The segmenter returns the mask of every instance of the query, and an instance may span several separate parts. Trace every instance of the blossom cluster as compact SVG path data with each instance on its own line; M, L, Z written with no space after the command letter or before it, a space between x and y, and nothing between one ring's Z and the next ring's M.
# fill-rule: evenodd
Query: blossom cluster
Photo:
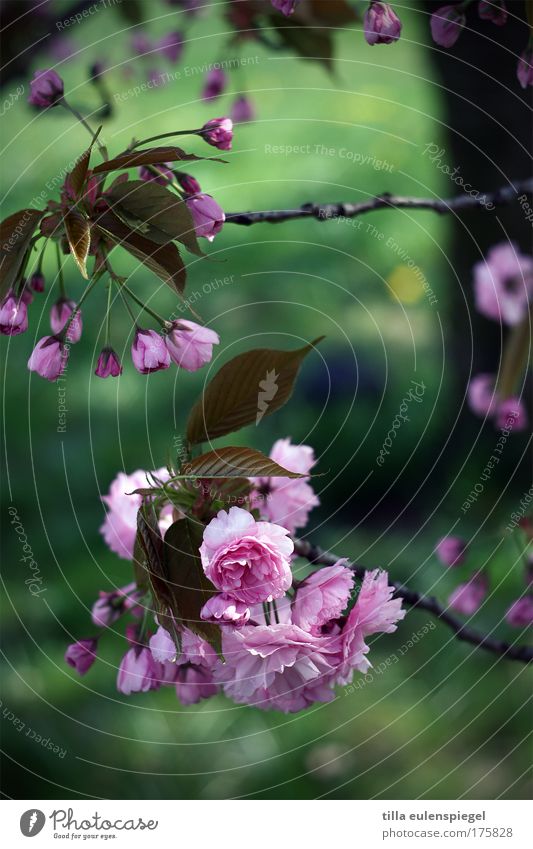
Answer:
M222 692L236 703L285 712L297 712L317 702L328 702L335 698L335 685L349 683L355 670L365 673L370 666L368 636L393 632L405 614L384 570L367 571L357 592L353 572L345 559L320 569L299 582L293 576L294 544L289 532L305 524L310 510L319 502L307 478L251 479L252 495L250 509L236 506L219 510L204 526L199 554L203 571L214 590L200 611L200 620L220 628L220 653L195 628L172 623L152 613L153 626L141 628L140 622L150 608L150 601L134 583L99 596L91 615L100 635L78 641L67 648L66 661L83 676L96 660L99 638L125 613L133 619L126 628L127 650L118 666L117 689L127 695L173 685L180 703L189 705ZM148 478L169 479L164 469L147 476L145 472L117 476L105 501L109 509L101 532L111 549L124 558L132 558L135 538L135 516L142 496L125 494L146 485ZM315 462L311 447L294 445L287 439L276 442L270 456L282 458L288 471L300 469L305 477ZM172 510L159 513L162 534L172 521Z
M448 600L448 607L466 616L471 616L478 611L484 602L489 592L489 578L486 569L478 569L471 574L466 582L459 583L452 592ZM524 594L510 604L505 614L505 619L510 626L522 629L529 626L533 625L533 559L528 562L525 572L525 579L526 589ZM461 566L466 561L468 549L467 543L459 537L450 535L440 539L435 548L436 554L440 562L448 568L455 568Z

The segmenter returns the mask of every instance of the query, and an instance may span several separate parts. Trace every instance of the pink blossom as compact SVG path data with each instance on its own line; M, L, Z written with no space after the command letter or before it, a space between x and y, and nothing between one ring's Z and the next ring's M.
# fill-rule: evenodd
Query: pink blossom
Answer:
M0 305L0 334L12 336L18 335L26 331L28 327L27 305L24 298L16 295L11 289Z
M238 96L232 104L231 112L231 116L233 123L242 123L252 121L255 116L255 110L252 102L247 96Z
M139 595L133 582L123 587L109 592L102 591L93 606L91 617L94 624L98 627L110 627L122 615L125 610L129 610L136 605L139 599Z
M528 46L521 54L517 67L517 76L520 83L521 87L525 89L529 86L533 85L533 46Z
M170 61L174 63L177 62L180 57L183 50L184 39L182 33L178 31L174 31L165 35L157 42L156 49Z
M170 356L163 338L160 334L153 330L137 328L131 350L132 359L135 367L141 374L148 374L159 370L168 368L170 364Z
M222 69L214 68L207 73L202 93L202 99L210 101L216 99L221 96L226 86L226 75Z
M469 616L475 613L481 605L488 591L488 582L486 576L482 573L476 573L465 583L459 584L451 594L448 600L449 607L465 615Z
M446 536L439 541L436 547L436 554L443 565L450 567L459 566L464 562L466 554L466 544L464 540L454 536Z
M389 44L399 39L402 26L400 19L389 4L372 0L365 13L364 20L364 32L367 43L372 46L376 44Z
M100 352L95 373L98 376L102 378L106 378L110 376L115 377L119 376L122 372L123 369L117 354L112 348L106 347Z
M208 121L203 125L201 133L205 141L221 150L231 150L233 134L233 123L231 119L227 117L220 117Z
M69 353L68 347L56 336L47 336L39 340L28 361L28 370L35 371L44 378L51 381L55 381L65 370Z
M165 337L165 342L171 358L174 363L190 372L194 372L211 360L213 345L219 344L220 340L217 333L190 320L182 319L173 322L172 329Z
M130 648L123 657L119 667L117 679L117 688L119 692L128 695L135 692L146 692L159 686L158 675L160 671L160 665L153 660L150 650L146 647L139 648Z
M225 662L217 674L217 679L222 683L226 694L239 704L250 704L263 709L275 708L284 712L297 712L317 701L325 702L334 699L333 687L335 674L340 658L338 640L334 643L327 637L315 637L293 624L277 624L268 626L246 626L240 629L223 629L222 648Z
M298 588L292 608L292 622L304 630L319 635L323 625L340 617L348 604L354 580L352 571L346 567L347 560L339 560L335 565L319 569L302 582Z
M138 470L129 475L119 472L111 484L109 493L101 498L108 508L105 520L100 530L108 547L119 556L128 560L132 560L137 528L137 513L142 501L141 495L131 494L137 489L150 486L149 472ZM169 527L172 518L168 510L160 519L160 526L162 533ZM156 478L162 481L168 480L168 469L162 468L151 473Z
M466 17L460 8L460 4L454 5L446 5L441 7L432 14L430 22L431 32L433 40L440 46L448 48L454 45L459 37L466 22Z
M177 670L176 694L181 704L187 706L192 704L196 704L203 699L210 698L218 692L218 686L213 680L212 674L206 668L191 666L183 666Z
M528 595L514 601L507 611L505 616L506 620L511 627L524 628L533 625L533 597Z
M310 511L320 503L310 484L303 478L294 479L283 477L254 479L255 487L252 504L259 509L263 517L287 528L290 533L294 533L296 529L304 527L307 523ZM270 453L270 458L289 471L306 475L316 463L312 447L303 445L294 445L289 438L277 440Z
M216 235L221 231L225 218L225 213L213 197L207 194L200 194L186 198L186 205L192 217L197 237L204 237L209 241L213 241Z
M69 645L65 654L65 661L72 667L82 676L86 674L96 660L97 640L89 638L80 640L73 644Z
M219 667L221 662L214 648L204 639L187 628L183 628L181 633L182 643L182 648L181 653L177 659L177 665L190 664L213 671Z
M152 44L150 39L147 34L143 33L142 30L134 33L131 40L132 48L137 55L144 55L152 50Z
M150 637L149 644L150 649L153 659L161 663L172 662L176 660L177 650L174 641L168 631L164 628L159 626L155 634Z
M293 14L296 7L300 0L271 0L272 6L279 11L280 11L287 17Z
M200 552L203 567L206 575L218 590L231 595L236 599L250 605L282 596L292 583L292 576L289 559L294 547L286 529L278 525L265 522L256 522L252 515L242 508L231 507L229 511L220 510L217 516L205 528Z
M528 428L528 416L525 406L520 398L514 396L504 400L499 404L496 415L496 423L499 428L512 430L514 432L521 432Z
M495 374L482 373L475 376L470 382L468 388L468 403L473 413L481 417L491 416L495 413L498 401L495 391Z
M490 21L499 26L503 26L507 22L508 14L506 7L505 0L480 0L478 7L478 14L481 19Z
M484 260L474 265L474 283L476 306L479 312L489 318L502 321L510 325L517 324L527 314L529 301L533 293L533 258L521 253L515 244L504 242L492 247Z
M396 623L405 617L401 599L393 599L394 587L389 585L387 572L378 570L366 572L356 603L348 615L341 634L343 659L338 672L338 682L344 684L348 683L354 669L364 672L371 666L366 656L369 650L364 638L377 632L392 633L398 628Z
M191 175L184 172L178 172L176 176L180 186L187 195L193 195L201 193L201 187L198 181L193 177Z
M72 299L61 298L52 306L50 314L50 320L51 328L54 334L59 335L69 320L76 309L77 305ZM71 343L77 343L81 337L82 331L82 320L81 311L77 310L75 315L68 327L66 334L67 340Z
M201 609L200 616L202 620L208 621L218 624L230 624L236 627L241 627L246 624L250 617L250 610L245 604L226 594L218 594L211 597Z
M64 85L62 80L53 69L36 71L33 78L30 83L31 92L28 98L29 103L39 108L47 108L56 106L63 97L64 93Z

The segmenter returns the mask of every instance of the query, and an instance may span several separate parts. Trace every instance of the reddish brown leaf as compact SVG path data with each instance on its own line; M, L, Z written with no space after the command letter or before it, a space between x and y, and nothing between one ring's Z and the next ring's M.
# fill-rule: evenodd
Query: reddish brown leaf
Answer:
M30 242L37 226L45 212L29 208L18 211L0 223L0 296L3 297L16 281L23 265Z
M90 247L90 226L88 221L81 213L76 210L72 210L64 215L64 221L67 238L71 252L81 273L84 278L88 279L88 275L86 267L86 263Z
M114 159L101 163L92 170L94 174L104 173L116 170L151 165L161 164L166 162L183 161L198 161L207 159L224 162L224 160L214 157L204 157L187 153L179 147L170 146L168 147L160 147L122 153Z
M204 479L211 478L256 477L281 477L298 478L304 476L298 473L287 470L258 450L244 447L235 447L227 446L206 453L191 460L180 468L180 474Z

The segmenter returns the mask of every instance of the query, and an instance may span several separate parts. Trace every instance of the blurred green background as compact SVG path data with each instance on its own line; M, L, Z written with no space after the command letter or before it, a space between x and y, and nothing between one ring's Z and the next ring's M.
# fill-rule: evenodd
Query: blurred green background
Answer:
M35 340L48 333L48 310L58 294L49 286L56 272L52 253L45 258L46 290L31 306L29 333L19 338L2 337L6 472L3 496L17 511L42 574L45 591L36 599L29 594L19 545L4 506L4 565L2 725L4 794L17 798L311 798L324 795L340 798L525 798L528 794L530 682L525 668L461 644L439 624L399 658L400 647L431 620L422 611L409 614L396 634L377 640L371 657L375 667L396 653L400 660L354 691L340 689L335 702L291 717L233 705L222 696L187 709L178 705L172 689L125 698L115 691L116 668L126 644L119 629L101 641L102 659L80 680L62 661L66 643L92 633L89 611L98 591L128 582L130 567L107 550L98 531L104 515L101 499L117 471L164 466L207 375L241 350L264 345L292 348L325 333L326 339L304 365L293 399L278 413L232 438L266 451L282 435L315 446L321 507L314 511L306 534L316 542L444 599L473 568L488 563L494 591L472 624L514 641L518 635L500 621L507 606L522 590L519 541L502 531L527 486L526 436L515 434L506 446L504 459L475 506L464 516L460 509L495 447L499 434L466 411L463 398L473 350L482 350L488 369L496 370L499 347L485 344L487 322L472 312L471 282L456 261L457 220L421 212L376 212L352 222L295 222L246 228L228 224L200 260L189 255L188 293L199 292L193 307L221 336L211 367L193 375L170 369L145 378L129 362L130 322L118 305L113 314L113 340L126 365L120 381L95 379L93 372L102 340L103 288L86 302L83 339L72 350L65 382L67 402L66 432L58 432L58 387L29 374L25 366ZM222 17L214 10L192 22L182 58L176 65L144 57L131 61L129 23L111 6L59 34L52 50L75 51L68 59L31 58L24 78L9 81L5 95L53 60L72 103L86 114L99 108L98 92L88 81L88 66L99 60L108 66L104 82L115 108L102 133L111 153L122 151L131 138L195 126L229 111L234 95L247 91L256 106L256 120L238 127L228 164L196 163L190 170L227 211L293 207L307 201L359 201L380 192L449 197L458 190L423 153L428 143L448 148L449 107L428 47L427 21L408 11L402 16L408 36L389 49L369 48L355 29L336 34L335 74L284 53L274 53L251 41L228 46ZM43 115L30 110L23 96L11 107L2 127L4 216L26 206L48 186L88 144L86 133L58 108ZM159 313L170 315L176 300L152 275L117 250L113 264ZM230 91L212 105L200 100L203 65L235 56L242 66L230 73ZM423 403L413 406L382 469L374 461L412 380L425 383ZM447 575L432 553L437 538L452 530L472 542L467 565ZM145 2L146 31L155 38L184 25L180 14L165 4ZM144 82L153 67L177 78L131 97L127 91ZM83 284L72 263L65 266L68 293L76 298ZM410 257L425 277L436 301L432 302L407 264ZM32 730L65 752L59 756L35 741ZM470 266L491 242L471 247ZM200 139L191 138L186 148L206 155ZM482 189L499 185L491 173ZM300 149L275 153L275 145Z

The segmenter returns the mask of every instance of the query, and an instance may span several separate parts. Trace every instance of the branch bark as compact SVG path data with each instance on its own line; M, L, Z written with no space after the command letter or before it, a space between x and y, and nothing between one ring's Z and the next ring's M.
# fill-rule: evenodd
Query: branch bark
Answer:
M330 203L323 204L307 203L296 209L227 213L225 222L247 226L260 222L281 223L290 220L309 218L324 221L342 217L351 218L381 209L424 209L443 214L476 208L485 208L489 204L500 206L516 201L520 195L533 194L533 178L528 178L503 187L491 193L480 193L475 196L466 193L450 199L438 199L401 196L383 193L360 203Z
M412 590L398 582L390 581L390 585L395 587L395 596L403 599L406 605L413 609L425 610L449 627L454 632L457 639L477 646L492 653L528 664L533 662L533 647L524 645L518 646L510 645L503 641L490 637L467 626L443 607L435 597L425 596ZM312 564L318 564L326 566L334 565L339 559L336 555L322 549L306 540L295 540L295 553L306 559ZM357 578L362 579L367 570L363 566L353 563L348 563Z

